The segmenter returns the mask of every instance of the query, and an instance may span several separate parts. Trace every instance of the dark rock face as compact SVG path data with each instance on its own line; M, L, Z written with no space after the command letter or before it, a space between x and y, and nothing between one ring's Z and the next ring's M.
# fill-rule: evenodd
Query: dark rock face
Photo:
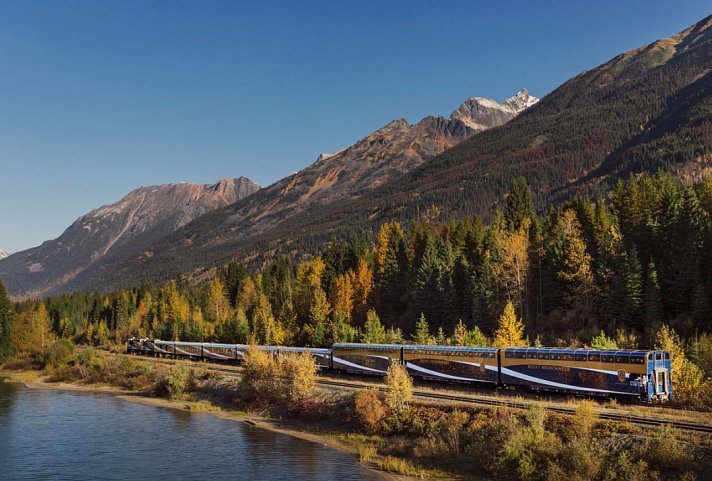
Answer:
M68 227L62 235L35 248L13 254L0 262L0 276L11 294L18 298L34 297L70 289L80 284L98 270L110 269L113 264L133 255L140 254L143 249L207 212L233 203L259 190L259 185L247 178L242 177L237 179L223 179L212 185L182 183L145 187L134 190L118 202L98 208L81 217Z

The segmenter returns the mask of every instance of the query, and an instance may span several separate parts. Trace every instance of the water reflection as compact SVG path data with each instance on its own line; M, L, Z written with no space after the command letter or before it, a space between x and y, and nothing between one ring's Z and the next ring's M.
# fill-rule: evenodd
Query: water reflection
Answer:
M357 480L375 481L382 478L359 465L352 457L316 444L203 414L196 414L131 403L104 395L91 395L60 391L27 389L15 384L0 382L0 479L88 479L165 478L205 480L308 480L312 481Z

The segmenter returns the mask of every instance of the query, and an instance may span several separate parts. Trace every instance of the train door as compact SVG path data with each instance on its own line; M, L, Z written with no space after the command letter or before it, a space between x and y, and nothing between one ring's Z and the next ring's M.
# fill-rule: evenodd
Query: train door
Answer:
M670 394L671 390L670 376L670 372L665 363L663 351L656 351L654 354L655 356L653 376L655 398L666 400L671 398Z

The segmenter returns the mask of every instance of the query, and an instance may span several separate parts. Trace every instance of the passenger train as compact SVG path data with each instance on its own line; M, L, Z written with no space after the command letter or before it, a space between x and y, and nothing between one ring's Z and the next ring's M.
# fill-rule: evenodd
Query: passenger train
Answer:
M486 386L524 389L584 396L611 397L648 402L664 402L672 399L671 368L670 354L666 351L654 350L607 350L548 348L523 348L517 347L497 348L380 344L336 343L330 349L297 347L257 346L276 355L288 352L308 352L314 357L319 369L352 374L384 376L390 364L396 362L405 366L412 377L432 381L455 383L468 383ZM178 357L240 363L249 345L167 341L131 338L127 342L127 352L136 354Z

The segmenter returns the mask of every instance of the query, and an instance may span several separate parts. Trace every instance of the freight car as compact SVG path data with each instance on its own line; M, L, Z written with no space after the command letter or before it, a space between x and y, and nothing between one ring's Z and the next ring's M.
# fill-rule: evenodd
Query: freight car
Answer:
M666 351L569 349L557 348L491 348L382 344L336 343L331 349L275 346L257 346L278 356L287 352L307 352L313 355L320 369L351 374L384 376L390 364L396 362L405 366L411 376L431 381L450 383L468 383L485 386L508 388L522 388L530 390L599 397L614 397L647 402L672 400L672 391L670 354ZM242 344L224 344L168 341L130 338L127 344L127 351L135 354L192 358L224 362L241 362L249 346Z

